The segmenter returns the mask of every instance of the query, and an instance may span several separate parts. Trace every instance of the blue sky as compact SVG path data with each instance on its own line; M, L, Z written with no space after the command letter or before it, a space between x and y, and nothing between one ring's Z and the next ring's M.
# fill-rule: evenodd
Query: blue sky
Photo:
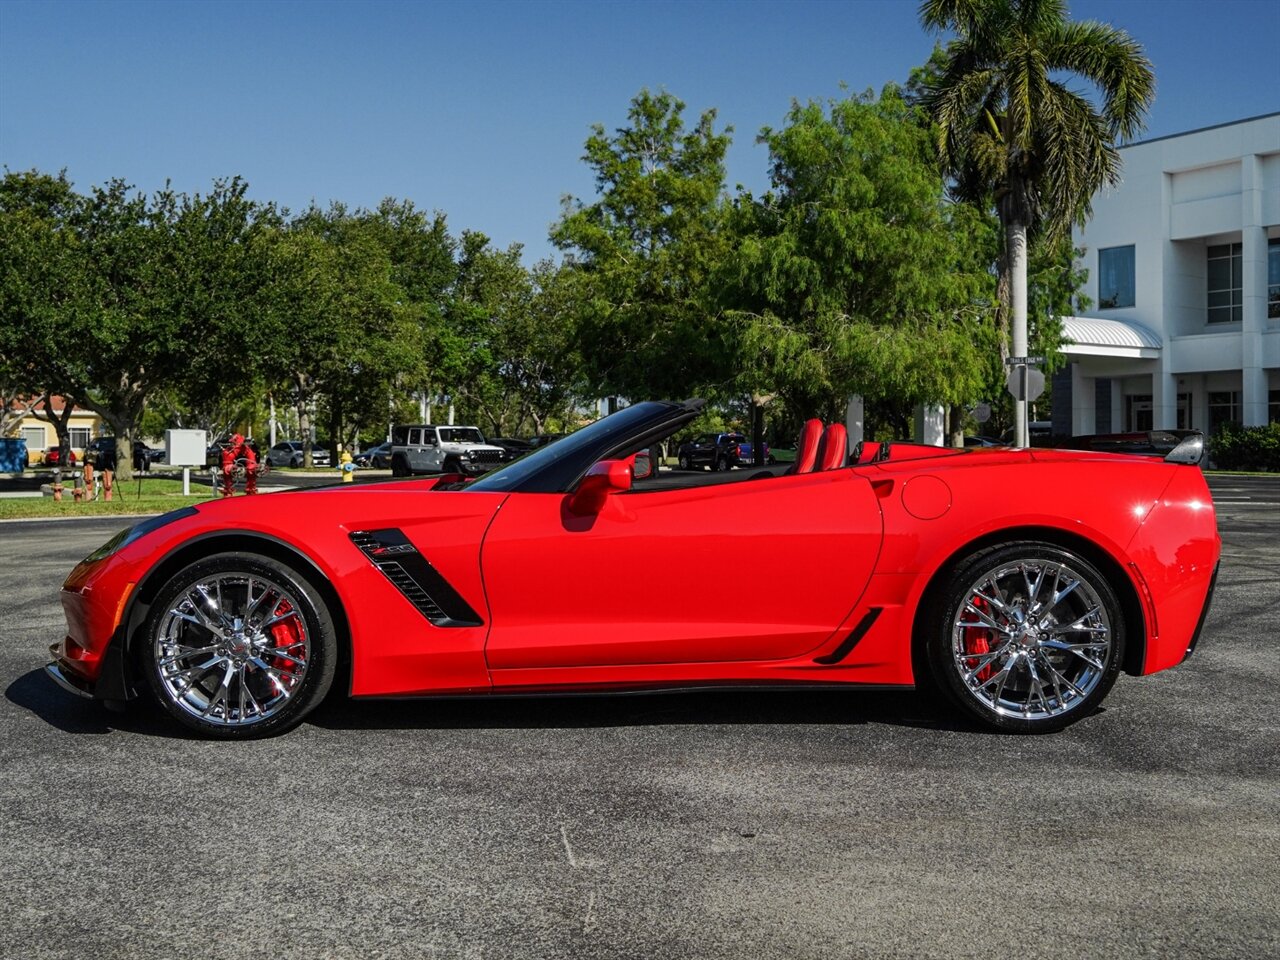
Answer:
M0 163L11 169L66 170L81 189L117 176L149 192L170 179L180 191L205 191L215 177L238 174L249 180L252 196L300 209L312 200L370 207L386 196L407 197L421 207L447 212L452 230L481 229L501 245L522 241L530 259L552 252L545 236L565 194L590 197L594 183L580 159L589 124L622 125L629 100L640 88L667 89L687 102L690 115L713 106L735 130L728 181L758 191L767 186L767 156L754 140L760 126L781 124L792 99L824 99L902 79L929 54L934 39L919 27L915 0L855 0L851 2L387 2L81 2L6 0L0 3ZM1280 110L1280 2L1269 0L1074 0L1073 17L1111 21L1140 39L1155 65L1160 89L1145 136L1152 137Z

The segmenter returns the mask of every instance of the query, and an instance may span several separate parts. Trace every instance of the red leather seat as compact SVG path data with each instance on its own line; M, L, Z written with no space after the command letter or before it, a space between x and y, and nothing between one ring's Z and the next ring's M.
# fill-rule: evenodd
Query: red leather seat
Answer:
M848 458L847 433L846 427L839 423L832 423L825 428L817 453L815 470L820 471L836 469L845 465Z
M812 472L816 466L818 449L823 431L823 422L819 419L815 418L807 421L803 427L797 450L795 463L787 474L800 474Z

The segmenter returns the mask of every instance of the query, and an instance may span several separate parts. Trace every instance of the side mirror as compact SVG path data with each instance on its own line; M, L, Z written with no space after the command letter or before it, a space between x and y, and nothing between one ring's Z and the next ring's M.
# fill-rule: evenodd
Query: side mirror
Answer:
M602 508L607 497L613 493L630 490L632 482L632 467L629 460L602 460L592 465L580 483L577 490L572 496L571 505L576 512L596 512Z
M649 451L641 451L634 456L633 463L632 477L633 481L638 481L646 479L653 475L653 463Z

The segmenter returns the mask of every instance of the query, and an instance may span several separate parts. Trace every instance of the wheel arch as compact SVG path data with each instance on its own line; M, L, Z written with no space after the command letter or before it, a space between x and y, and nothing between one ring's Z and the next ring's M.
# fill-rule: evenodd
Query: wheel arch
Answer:
M345 609L331 579L310 556L292 544L264 533L238 530L222 530L191 538L170 551L146 573L130 596L119 630L111 645L118 650L115 659L123 675L118 678L121 688L104 695L112 699L129 699L136 695L136 654L138 639L148 619L155 596L177 571L197 561L220 553L243 552L267 557L287 566L306 579L322 598L328 608L337 636L338 660L335 680L350 688L351 632Z
M912 622L912 659L913 671L918 679L927 668L924 650L927 614L936 598L945 588L949 574L963 558L978 551L1008 543L1031 540L1047 543L1078 554L1098 569L1107 579L1120 601L1125 627L1125 648L1122 668L1125 673L1136 676L1142 674L1147 642L1146 620L1138 589L1119 561L1107 550L1085 536L1050 526L1024 525L990 532L969 541L949 554L933 570L916 606Z

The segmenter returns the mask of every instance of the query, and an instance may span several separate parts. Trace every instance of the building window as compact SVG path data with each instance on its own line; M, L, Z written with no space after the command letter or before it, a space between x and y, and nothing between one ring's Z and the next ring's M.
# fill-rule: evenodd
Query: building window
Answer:
M1242 243L1209 246L1207 254L1208 280L1208 312L1207 319L1209 323L1238 322L1242 320Z
M1131 431L1148 431L1154 429L1152 395L1132 395L1126 397L1127 411L1126 421L1128 425L1127 429Z
M1268 252L1268 317L1272 319L1280 319L1280 238L1269 239Z
M36 452L44 451L46 447L46 432L44 426L38 426L34 427L24 427L22 430L22 436L25 441L29 455Z
M1240 408L1240 391L1235 391L1208 392L1208 434L1212 436L1217 432L1222 425L1229 422L1239 425L1241 421Z
M1106 309L1130 307L1135 306L1135 246L1128 246L1100 249L1098 254L1099 260L1099 306Z
M89 446L91 439L91 429L87 427L70 427L69 432L70 446L77 449L83 449Z
M1270 423L1280 422L1280 390L1270 390L1268 397L1268 419Z

